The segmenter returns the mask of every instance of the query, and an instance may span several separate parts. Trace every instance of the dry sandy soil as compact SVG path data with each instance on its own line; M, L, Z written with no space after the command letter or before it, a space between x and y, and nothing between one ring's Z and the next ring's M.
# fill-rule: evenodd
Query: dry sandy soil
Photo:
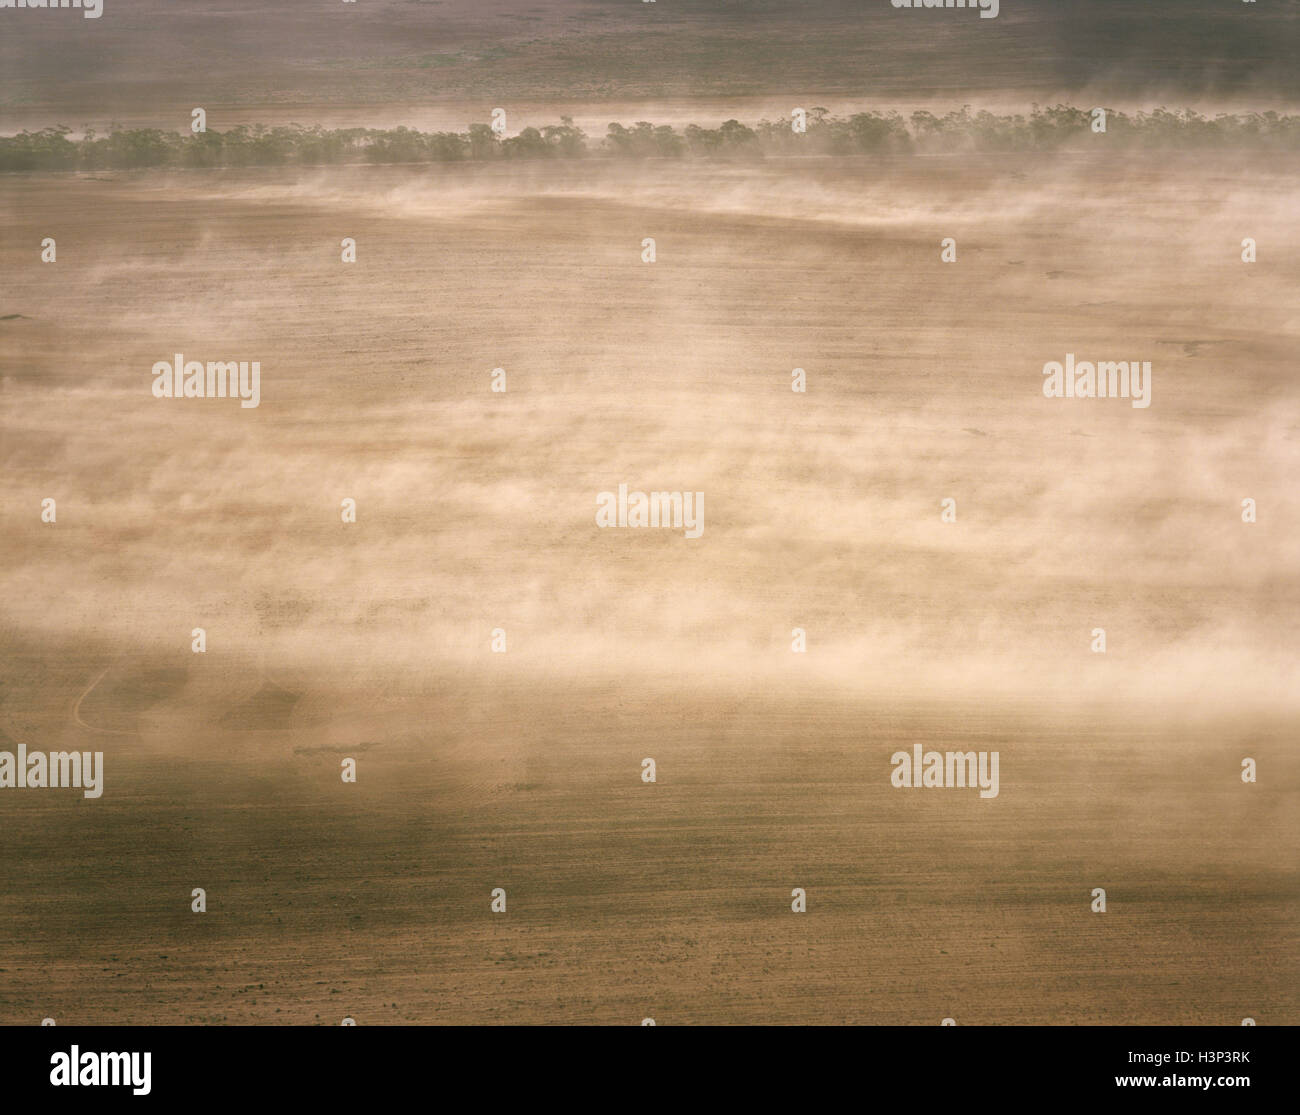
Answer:
M9 177L0 196L3 628L0 632L0 749L102 749L107 789L95 802L64 790L0 793L0 1022L270 1022L779 1023L1287 1023L1299 1023L1295 636L1300 395L1294 376L1299 217L1290 160L1026 157L772 160L759 164L622 163ZM1041 367L1067 354L1153 362L1152 404L1043 398ZM619 485L705 491L705 533L596 529L595 495ZM153 398L150 366L179 352L198 360L260 360L262 404ZM1000 794L892 788L890 754L913 746L1001 752ZM1259 240L1259 263L1239 261L1244 236ZM190 913L191 888L207 888L208 913ZM342 237L358 239L358 262L339 262ZM341 758L358 759L357 784L340 782ZM489 912L491 888L507 888L507 913ZM1108 913L1089 911L1092 887L1108 890ZM190 653L191 628L207 629L207 654ZM1244 756L1259 761L1258 784L1239 780ZM58 263L39 262L44 236L57 238ZM790 913L793 887L807 888L808 913ZM39 522L44 497L58 499L58 523ZM1092 628L1106 628L1108 653L1089 652ZM958 240L958 263L939 261L944 236ZM507 369L508 392L489 391L491 368ZM790 653L792 628L808 631L808 653ZM807 395L790 392L793 367L807 370ZM342 498L358 500L358 522L340 522Z

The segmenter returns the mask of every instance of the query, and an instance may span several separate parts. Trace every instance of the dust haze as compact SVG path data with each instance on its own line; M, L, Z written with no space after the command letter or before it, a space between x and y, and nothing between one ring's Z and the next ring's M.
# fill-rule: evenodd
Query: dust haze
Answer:
M1295 379L1299 151L1106 150L1100 134L1080 150L744 159L558 160L0 174L1 749L104 751L104 797L53 789L0 793L0 1021L7 1023L560 1023L1040 1024L1297 1023L1297 661L1300 390ZM570 115L596 140L610 121L749 125L815 103L835 112L970 104L1020 112L1048 99L1231 112L1294 112L1295 11L1227 13L1219 5L1003 4L999 20L853 4L374 3L364 23L332 6L310 21L291 5L105 3L102 21L5 10L0 60L0 130L126 126L186 131L195 104L220 128L247 122L462 129L505 104L511 131ZM1001 751L1000 795L891 787L890 755L925 748ZM597 494L630 488L705 492L703 534L597 527ZM1151 362L1151 401L1045 398L1042 368L1067 358ZM154 398L153 365L183 360L261 362L261 400ZM808 888L809 914L790 914L791 887ZM488 911L491 888L509 892L508 915ZM1089 912L1091 888L1107 888L1109 912ZM207 889L208 913L190 913L191 888Z

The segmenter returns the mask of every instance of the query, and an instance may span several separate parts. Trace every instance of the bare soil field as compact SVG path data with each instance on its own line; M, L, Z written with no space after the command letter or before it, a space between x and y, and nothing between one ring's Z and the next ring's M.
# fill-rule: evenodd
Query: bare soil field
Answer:
M1247 1011L1262 1024L1295 1022L1295 925L1295 768L1286 727L1256 722L1248 733L1227 722L1190 729L1143 721L953 706L939 710L815 699L796 687L749 687L697 696L642 685L479 688L444 680L437 695L352 733L366 743L329 744L341 727L196 728L183 740L194 754L160 760L107 741L109 790L97 804L36 793L7 802L3 916L4 1022L82 1023L423 1023L732 1024L830 1023L935 1025L945 1016L966 1024L1236 1024ZM939 747L1000 747L1005 771L998 799L890 788L885 758L915 741ZM1263 787L1234 787L1239 752L1248 747L1269 774ZM659 783L645 786L636 777L643 751L659 759ZM336 772L341 754L359 758L359 783L343 786ZM1112 905L1103 917L1088 912L1091 887L1105 884ZM790 914L791 887L807 888L808 914ZM189 913L192 886L208 889L208 913ZM508 913L489 913L489 890L507 889Z
M1299 1023L1295 630L1300 412L1294 159L1165 156L769 159L757 164L590 160L508 165L9 176L0 195L1 514L0 750L103 750L103 798L62 790L0 794L0 1023L201 1022L786 1023ZM597 528L596 494L620 485L705 492L703 535ZM892 787L889 758L914 746L1001 752L1000 794ZM1066 357L1152 361L1152 401L1044 398L1041 367ZM261 362L261 403L153 397L151 367L174 357ZM189 912L193 887L207 889L208 913ZM1108 913L1090 912L1092 888L1107 889ZM1242 238L1258 240L1259 262L1242 264ZM507 889L507 913L489 911L492 888ZM42 238L57 240L57 263L40 263Z

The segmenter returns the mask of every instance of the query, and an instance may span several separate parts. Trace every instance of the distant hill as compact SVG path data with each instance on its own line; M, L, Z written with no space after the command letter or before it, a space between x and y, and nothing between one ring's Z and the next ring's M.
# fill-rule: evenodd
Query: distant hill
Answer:
M1002 0L998 19L982 19L972 10L896 10L885 0L380 0L224 0L105 0L102 18L88 21L76 10L0 9L0 108L10 114L43 108L103 117L187 103L241 105L427 104L557 100L587 102L777 95L861 97L887 103L916 99L1044 101L1089 93L1118 103L1157 100L1173 105L1220 100L1282 106L1300 103L1300 3L1295 0Z

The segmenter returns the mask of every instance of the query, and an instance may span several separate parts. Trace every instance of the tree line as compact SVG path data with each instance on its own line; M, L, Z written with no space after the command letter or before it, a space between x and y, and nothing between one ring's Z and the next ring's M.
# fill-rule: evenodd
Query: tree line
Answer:
M178 133L152 128L112 128L102 135L91 129L76 139L64 125L0 137L0 171L128 169L415 163L580 157L669 158L760 158L765 156L988 152L1054 150L1100 142L1138 148L1295 150L1300 147L1300 117L1273 112L1203 116L1193 111L1106 112L1104 138L1096 133L1093 111L1058 104L1010 116L965 108L938 115L922 109L905 117L897 112L864 112L838 118L819 106L805 110L799 132L790 120L762 121L752 128L732 119L713 129L691 124L680 130L669 125L609 123L605 136L593 141L566 116L559 124L524 128L516 136L499 136L488 124L472 124L465 132L424 132L403 127L389 129L238 125L223 132Z

